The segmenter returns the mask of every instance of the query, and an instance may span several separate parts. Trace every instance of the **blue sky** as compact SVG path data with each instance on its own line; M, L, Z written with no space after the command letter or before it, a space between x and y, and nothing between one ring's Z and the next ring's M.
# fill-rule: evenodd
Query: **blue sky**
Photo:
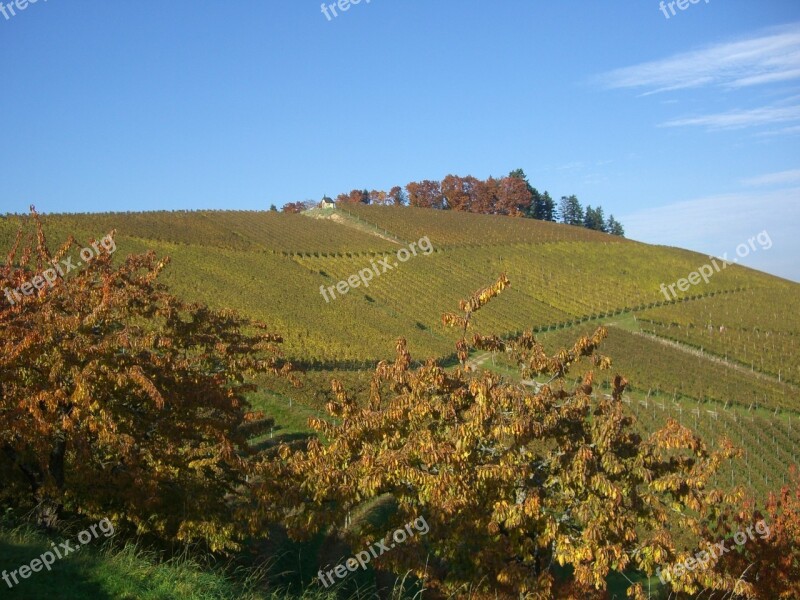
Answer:
M600 205L624 222L629 238L680 246L719 256L766 229L774 246L741 262L800 282L800 4L797 0L702 0L665 18L657 0L581 1L365 0L328 21L317 0L119 2L40 0L6 19L0 13L0 151L0 212L23 212L31 202L44 212L218 208L257 209L361 188L380 189L452 173L485 177L523 167L534 186L556 197L575 193L584 204Z

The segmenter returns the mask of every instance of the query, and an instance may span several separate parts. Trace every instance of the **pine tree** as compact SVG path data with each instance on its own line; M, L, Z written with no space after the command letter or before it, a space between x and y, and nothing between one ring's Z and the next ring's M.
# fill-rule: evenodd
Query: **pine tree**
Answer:
M595 225L594 229L598 231L605 232L607 231L605 218L604 213L602 206L598 205L595 210Z
M541 196L541 203L539 211L541 220L552 222L556 222L555 209L555 203L546 190Z
M599 206L593 209L590 205L587 205L585 212L583 224L586 228L598 231L606 232L607 230L602 207Z
M622 224L615 219L613 215L610 215L606 224L606 230L608 233L622 237L624 237L625 233Z
M554 213L555 211L555 206L554 202L547 191L540 193L536 188L531 185L522 169L517 169L509 173L509 177L524 180L531 195L531 201L529 210L527 212L526 216L539 220L550 221L555 221Z
M569 196L562 196L559 206L559 215L562 222L566 224L581 226L584 224L584 211L578 199L574 194Z
M587 205L585 209L583 222L583 226L588 229L596 229L596 220L595 209L593 209L591 205Z

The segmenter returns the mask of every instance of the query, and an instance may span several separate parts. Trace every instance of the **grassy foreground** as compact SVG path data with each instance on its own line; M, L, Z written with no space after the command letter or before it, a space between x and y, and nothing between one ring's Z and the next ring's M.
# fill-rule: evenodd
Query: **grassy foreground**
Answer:
M63 600L82 600L89 598L96 600L181 600L185 599L206 600L284 600L302 598L310 600L333 600L334 595L315 590L309 590L301 596L275 591L267 591L262 577L257 572L240 569L231 574L225 573L221 567L207 567L185 557L164 561L160 560L156 553L143 550L132 543L121 547L97 540L90 545L82 546L80 551L55 562L50 572L44 570L34 573L9 590L7 583L0 580L0 597L21 600L41 600L47 598ZM28 527L0 526L0 570L12 571L38 557L55 543L66 540L61 536L47 536Z
M207 568L188 558L160 561L157 555L128 544L120 548L108 543L97 541L94 546L83 546L80 554L69 556L55 563L50 572L32 573L30 577L11 589L0 579L0 597L21 600L40 600L48 598L66 600L182 600L334 600L341 597L332 592L309 588L298 594L281 591L268 591L263 577L253 571L238 570L231 575L223 572L222 568ZM0 526L0 569L13 570L39 556L63 538L46 536L27 527L8 528ZM647 581L634 575L628 580L617 575L609 579L609 593L611 598L624 598L629 581ZM653 578L649 581L654 598L660 598L658 578ZM376 596L366 593L347 596L348 600Z

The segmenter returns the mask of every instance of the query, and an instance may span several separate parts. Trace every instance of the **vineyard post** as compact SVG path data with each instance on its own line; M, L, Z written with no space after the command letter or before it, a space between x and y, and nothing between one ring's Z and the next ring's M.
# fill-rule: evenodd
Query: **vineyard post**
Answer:
M748 485L752 487L751 468L749 460L749 452L747 448L745 448L745 460L748 470Z

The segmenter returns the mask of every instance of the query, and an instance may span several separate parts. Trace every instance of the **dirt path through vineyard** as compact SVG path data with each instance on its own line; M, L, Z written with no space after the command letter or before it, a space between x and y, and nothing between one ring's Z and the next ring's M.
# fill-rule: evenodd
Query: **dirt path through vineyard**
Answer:
M778 378L772 375L749 369L742 365L719 356L672 340L668 340L655 335L639 331L633 334L642 336L666 346L688 353L731 368L745 374L751 375L760 379L783 384L799 392L800 388L790 382Z

